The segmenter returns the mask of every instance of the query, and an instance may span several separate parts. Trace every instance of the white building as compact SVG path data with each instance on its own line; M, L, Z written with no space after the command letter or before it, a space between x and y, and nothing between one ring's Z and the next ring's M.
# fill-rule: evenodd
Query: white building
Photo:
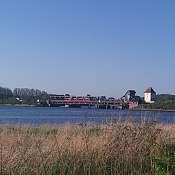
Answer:
M156 93L153 89L152 87L148 88L144 93L144 101L147 103L154 103L156 100Z

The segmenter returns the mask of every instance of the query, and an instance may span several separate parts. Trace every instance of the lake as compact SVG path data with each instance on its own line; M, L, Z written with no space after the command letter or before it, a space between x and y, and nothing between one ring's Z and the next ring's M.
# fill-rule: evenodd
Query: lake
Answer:
M53 124L74 123L95 122L104 122L112 120L119 120L117 119L123 120L127 119L127 118L135 120L152 120L165 123L174 123L175 121L175 112L168 112L146 111L140 111L118 110L112 110L96 109L92 109L70 108L60 108L38 107L24 107L4 106L0 106L0 124L29 124L33 125L48 124Z

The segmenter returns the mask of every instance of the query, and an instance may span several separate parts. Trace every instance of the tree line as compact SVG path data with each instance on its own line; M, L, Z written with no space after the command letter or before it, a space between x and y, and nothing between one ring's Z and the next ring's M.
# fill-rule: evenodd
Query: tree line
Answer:
M0 87L0 95L1 99L3 97L14 97L12 96L17 97L38 97L40 96L47 95L47 92L46 91L42 91L38 89L22 88L16 88L12 91L11 89L3 87Z
M145 106L146 108L157 109L162 109L167 110L165 109L170 109L174 110L175 108L175 95L167 94L159 94L161 95L157 95L157 98L155 103L153 104L146 104Z

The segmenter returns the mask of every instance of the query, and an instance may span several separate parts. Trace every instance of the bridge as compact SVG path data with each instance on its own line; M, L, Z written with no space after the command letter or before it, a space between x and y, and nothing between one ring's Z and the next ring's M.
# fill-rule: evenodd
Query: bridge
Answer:
M74 96L70 97L70 96L67 97L63 95L57 95L53 96L50 96L50 97L47 101L48 106L55 107L63 106L72 107L80 107L85 106L89 107L94 106L97 108L113 109L124 108L126 105L123 104L121 100L110 99L106 100L99 100L95 97L78 97Z

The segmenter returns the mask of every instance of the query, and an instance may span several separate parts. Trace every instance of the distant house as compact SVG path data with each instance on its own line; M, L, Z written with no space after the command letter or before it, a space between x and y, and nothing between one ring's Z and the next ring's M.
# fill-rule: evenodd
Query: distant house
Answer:
M149 88L145 90L144 95L144 100L146 103L150 103L150 104L155 102L156 100L156 93L151 86L150 88L149 86Z
M139 106L140 102L141 102L141 98L138 96L136 96L136 91L134 90L128 90L124 96L122 97L122 101L123 100L125 104L127 104L129 109L133 109Z
M136 91L134 90L128 90L124 96L123 97L124 101L126 102L133 101L131 100L135 99L136 95L135 97Z

